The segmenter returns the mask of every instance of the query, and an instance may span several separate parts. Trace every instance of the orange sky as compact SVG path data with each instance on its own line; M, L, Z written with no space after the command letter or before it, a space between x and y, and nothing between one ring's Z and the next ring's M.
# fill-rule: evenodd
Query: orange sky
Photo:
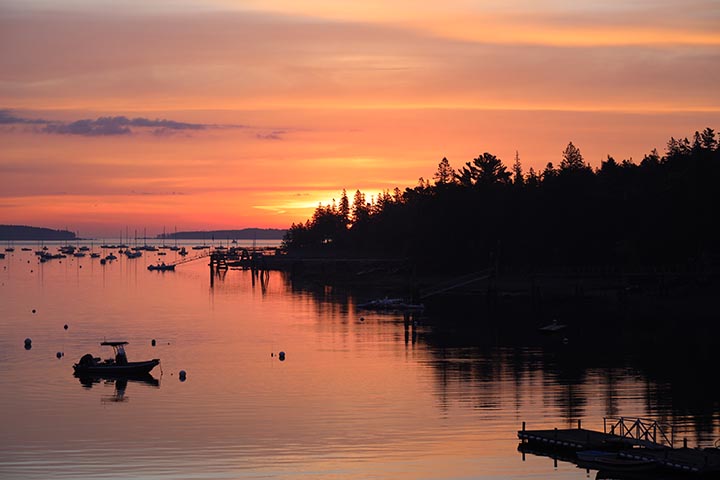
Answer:
M415 186L419 177L431 178L443 155L457 168L486 150L497 155L509 166L517 149L525 168L542 169L547 162L559 163L562 150L571 140L594 167L608 155L638 160L653 148L662 150L669 136L691 136L695 130L720 127L720 6L715 0L610 0L569 3L561 0L469 0L379 2L248 0L105 1L4 0L0 8L0 221L68 229L102 237L129 228L155 233L170 230L261 227L283 228L308 218L319 202L328 203L343 190L363 190L369 196L387 188ZM145 126L112 123L103 130L96 123L72 124L79 120L116 116L147 119ZM156 119L180 122L171 126Z

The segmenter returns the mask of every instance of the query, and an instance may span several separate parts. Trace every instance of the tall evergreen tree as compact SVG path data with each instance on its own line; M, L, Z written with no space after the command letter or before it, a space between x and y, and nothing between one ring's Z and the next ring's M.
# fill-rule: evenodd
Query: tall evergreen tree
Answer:
M343 220L346 225L350 223L350 207L349 200L347 194L346 189L343 189L340 201L339 212Z
M360 190L356 190L354 197L352 208L352 216L353 224L357 224L362 222L366 220L369 216L369 207L366 202L366 198L364 192L363 194Z
M515 156L515 160L512 168L513 174L512 183L516 186L522 186L524 183L524 178L518 150L516 150Z
M560 164L560 172L573 171L580 171L589 169L589 165L585 164L583 157L579 149L571 142L569 142L562 155L562 160Z
M716 139L714 130L708 127L708 128L704 129L701 135L701 145L703 149L710 151L714 150L718 148L718 143Z
M463 185L489 185L498 183L505 184L510 182L511 175L501 161L494 155L486 152L476 158L471 162L466 162L465 167L463 167L458 178Z
M449 184L454 182L455 174L454 170L451 166L447 158L443 157L439 164L436 172L433 178L435 179L436 185L444 185Z
M542 173L542 180L543 182L552 181L552 179L556 178L558 174L558 172L555 168L552 162L548 162L545 168Z

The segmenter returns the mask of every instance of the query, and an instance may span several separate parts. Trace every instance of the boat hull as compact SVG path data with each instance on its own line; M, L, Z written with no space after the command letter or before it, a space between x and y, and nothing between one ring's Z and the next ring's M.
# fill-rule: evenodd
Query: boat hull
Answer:
M657 465L655 462L647 460L638 460L621 456L616 452L594 451L581 451L576 454L579 462L586 467L602 468L600 469L627 472L656 470Z
M152 360L137 362L130 362L121 365L115 364L96 364L86 365L76 364L72 366L77 375L96 375L133 376L149 374L152 369L160 363L160 359L152 359Z

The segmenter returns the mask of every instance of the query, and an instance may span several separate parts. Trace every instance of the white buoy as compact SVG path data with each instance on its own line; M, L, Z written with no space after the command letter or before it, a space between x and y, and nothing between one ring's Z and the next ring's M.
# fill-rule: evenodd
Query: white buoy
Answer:
M278 356L280 361L284 361L285 359L285 353L284 351L280 351Z
M152 346L156 346L156 340L154 339L152 339L151 344Z
M24 342L25 349L29 349L28 350L32 347L32 341L30 338L26 338Z
M63 353L58 351L56 354L56 356L59 360L63 355Z
M180 382L181 381L185 381L186 377L186 373L185 370L180 370L179 375Z
M67 324L65 324L64 327L65 331L66 330L69 328Z

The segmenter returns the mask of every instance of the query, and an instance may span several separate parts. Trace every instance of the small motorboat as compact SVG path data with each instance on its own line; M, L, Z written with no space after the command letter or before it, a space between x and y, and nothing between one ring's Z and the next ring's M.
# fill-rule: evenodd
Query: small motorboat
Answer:
M82 357L79 362L73 365L73 369L78 376L94 374L131 375L143 375L147 374L156 366L160 363L160 359L154 359L136 362L128 362L124 347L130 342L122 341L105 341L100 343L101 346L109 346L113 348L116 357L103 360L99 357L95 357L91 354L87 354Z

